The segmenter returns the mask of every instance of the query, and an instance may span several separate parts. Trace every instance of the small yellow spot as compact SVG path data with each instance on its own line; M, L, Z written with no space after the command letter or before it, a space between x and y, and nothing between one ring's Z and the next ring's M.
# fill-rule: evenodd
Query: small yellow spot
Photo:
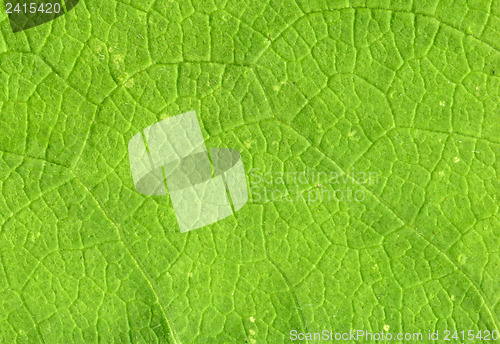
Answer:
M252 316L248 319L253 323L255 322L255 318Z
M249 140L251 141L246 140L248 141L244 141L244 145L245 145L247 149L251 147L255 142L255 140Z
M252 336L256 334L257 333L253 330L249 330L250 335L252 335Z
M31 237L30 238L31 241L33 242L41 236L41 233L39 232L35 232L37 233L32 233Z
M441 101L440 104L440 106L444 107L446 103L444 102L446 101Z
M389 325L384 325L383 329L385 330L383 331L387 331L385 332L389 331L390 327Z
M125 87L130 88L133 86L134 86L134 80L135 79L131 78L125 83Z
M454 295L450 295L452 296L450 297L453 302L455 300L455 296Z
M116 54L118 55L113 56L112 60L115 65L116 68L120 70L122 67L123 69L124 57L124 56L120 54Z
M459 157L455 157L454 160L455 164L456 163L460 162L460 158Z

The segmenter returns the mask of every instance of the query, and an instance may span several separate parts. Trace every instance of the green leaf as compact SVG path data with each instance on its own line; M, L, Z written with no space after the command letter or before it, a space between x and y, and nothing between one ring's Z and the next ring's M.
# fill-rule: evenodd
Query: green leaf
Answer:
M498 331L500 326L500 286L499 281L500 205L500 2L494 1L262 1L83 1L70 12L46 24L13 35L6 14L2 14L0 44L0 343L290 343L290 332L351 331L406 333L440 331L440 343L446 331ZM170 198L143 195L135 191L126 147L131 137L156 122L191 110L197 111L207 147L229 147L240 152L253 198L233 216L201 229L180 234Z

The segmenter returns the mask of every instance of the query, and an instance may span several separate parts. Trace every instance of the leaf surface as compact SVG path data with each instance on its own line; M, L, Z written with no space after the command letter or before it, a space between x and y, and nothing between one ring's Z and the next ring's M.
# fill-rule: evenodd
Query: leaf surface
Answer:
M122 1L82 1L72 12L44 25L13 35L6 14L2 14L0 44L0 192L0 342L5 343L290 343L290 331L306 332L363 330L373 332L406 332L499 330L500 164L500 1L304 1ZM202 229L180 234L169 197L144 196L135 191L128 161L127 144L131 137L155 122L191 110L198 112L207 147L230 147L241 152L251 187L263 187L289 199L254 199L233 216ZM359 193L356 201L327 197L347 188ZM310 170L306 183L291 179L276 183L275 176L295 175ZM338 183L310 177L340 175ZM374 178L369 183L356 177L363 173Z

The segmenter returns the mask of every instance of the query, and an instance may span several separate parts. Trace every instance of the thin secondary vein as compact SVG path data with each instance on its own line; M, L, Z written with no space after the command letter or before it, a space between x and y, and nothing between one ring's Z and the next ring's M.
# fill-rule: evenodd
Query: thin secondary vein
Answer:
M156 285L156 284L146 271L145 267L141 262L136 256L133 251L130 247L126 239L122 228L112 217L106 210L104 206L99 200L79 177L74 171L72 171L74 176L90 195L95 202L96 202L100 209L106 217L113 225L116 229L124 246L132 259L143 275L147 281L151 288L160 306L160 308L167 323L169 331L175 344L181 344L175 331L172 324L167 315L166 306Z

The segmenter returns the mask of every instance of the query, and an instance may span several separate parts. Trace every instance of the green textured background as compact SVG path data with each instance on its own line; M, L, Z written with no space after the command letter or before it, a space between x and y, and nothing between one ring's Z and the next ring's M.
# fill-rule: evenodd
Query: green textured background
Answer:
M289 343L289 330L305 331L362 329L379 333L387 324L392 332L423 332L439 330L498 330L500 313L499 253L500 241L500 0L416 1L149 1L85 0L66 15L40 27L13 35L5 12L0 22L0 343ZM208 147L228 147L240 150L247 172L256 167L262 171L371 171L379 174L379 183L359 186L367 193L364 202L260 202L248 204L234 215L206 228L180 234L169 198L143 196L134 190L127 154L128 140L139 131L161 119L196 109ZM329 185L301 185L306 188L333 188Z

